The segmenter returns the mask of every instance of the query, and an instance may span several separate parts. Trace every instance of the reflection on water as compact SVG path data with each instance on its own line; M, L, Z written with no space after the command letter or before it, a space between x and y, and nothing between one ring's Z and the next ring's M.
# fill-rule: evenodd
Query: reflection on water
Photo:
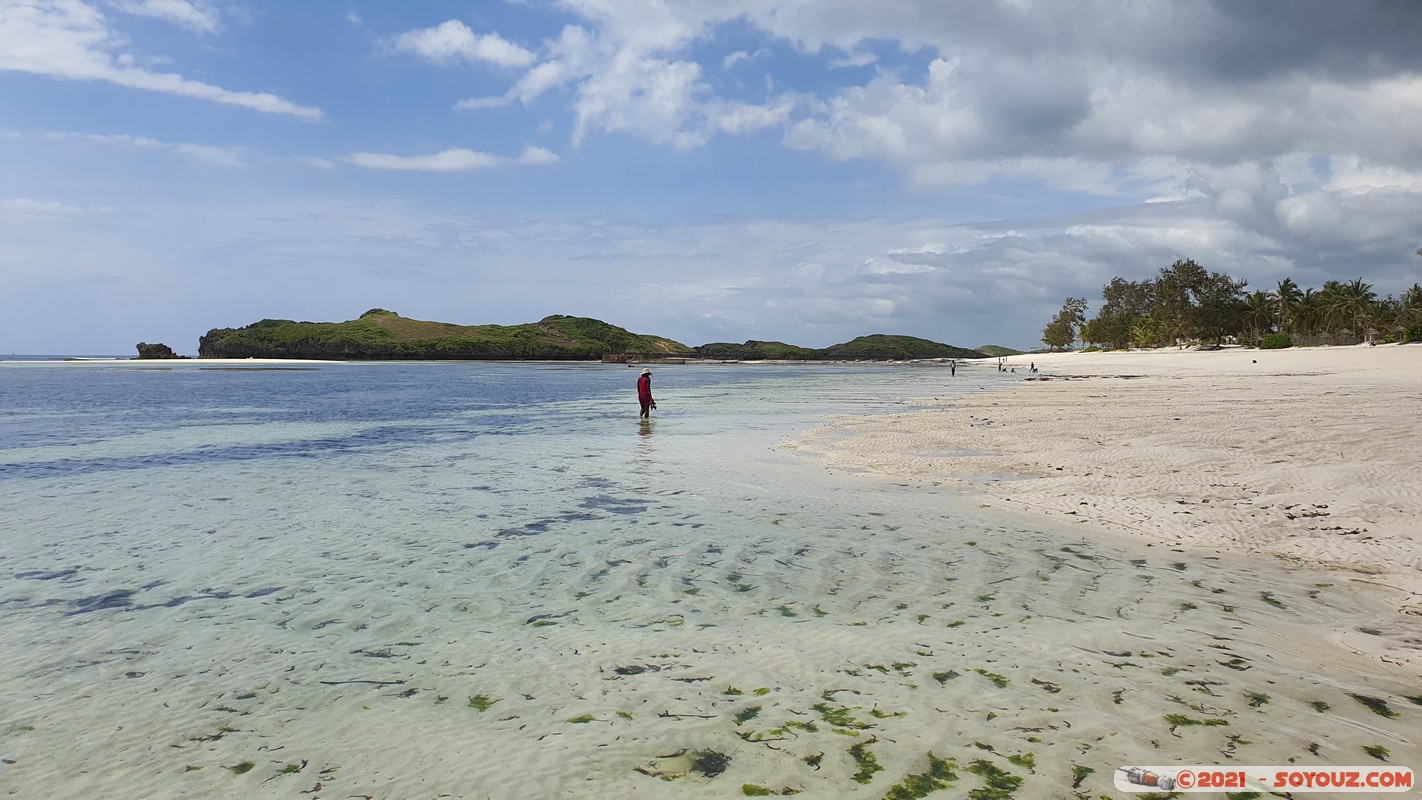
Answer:
M632 457L632 473L642 485L643 491L650 482L653 473L656 469L656 443L651 439L655 423L651 420L639 417L637 433L638 437L635 444Z

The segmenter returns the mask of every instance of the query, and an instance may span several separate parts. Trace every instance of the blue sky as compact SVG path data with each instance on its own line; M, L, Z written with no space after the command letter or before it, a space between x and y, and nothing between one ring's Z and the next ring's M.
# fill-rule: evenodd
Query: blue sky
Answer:
M1141 279L1184 257L1268 289L1287 276L1306 287L1363 276L1383 296L1422 281L1422 50L1422 6L1410 1L1132 2L1125 0L684 0L409 0L0 0L0 353L129 353L137 341L162 341L190 355L206 330L275 318L342 321L378 305L410 317L470 324L531 322L553 313L588 316L692 344L755 338L819 347L869 333L903 333L970 347L992 342L1030 348L1067 295L1095 301L1112 275Z

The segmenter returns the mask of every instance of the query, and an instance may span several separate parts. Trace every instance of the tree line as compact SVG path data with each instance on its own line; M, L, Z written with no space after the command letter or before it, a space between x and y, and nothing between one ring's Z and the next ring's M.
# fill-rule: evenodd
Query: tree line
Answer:
M1317 289L1300 287L1288 277L1271 290L1246 291L1247 281L1207 270L1188 258L1161 270L1155 278L1135 282L1115 277L1103 288L1102 301L1096 316L1088 319L1086 298L1069 298L1043 330L1042 341L1052 349L1069 348L1078 337L1084 343L1110 349L1157 347L1188 341L1223 343L1229 336L1251 344L1272 333L1295 337L1375 335L1389 341L1422 341L1422 285L1415 283L1402 297L1378 297L1372 286L1361 279L1343 282L1330 280Z

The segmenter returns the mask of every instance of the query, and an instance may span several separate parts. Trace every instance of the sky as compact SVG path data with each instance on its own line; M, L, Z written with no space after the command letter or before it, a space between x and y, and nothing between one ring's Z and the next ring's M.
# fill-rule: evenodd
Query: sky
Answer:
M381 307L408 317L464 324L522 324L553 314L586 316L691 345L756 338L819 348L871 333L902 334L963 346L1039 347L1043 328L1068 296L1085 297L1093 314L1110 278L1146 279L1183 257L1267 291L1286 277L1306 288L1363 277L1381 296L1404 293L1422 274L1422 2L1410 0L424 0L0 0L0 353L130 354L141 340L193 355L202 333L271 318L338 322Z

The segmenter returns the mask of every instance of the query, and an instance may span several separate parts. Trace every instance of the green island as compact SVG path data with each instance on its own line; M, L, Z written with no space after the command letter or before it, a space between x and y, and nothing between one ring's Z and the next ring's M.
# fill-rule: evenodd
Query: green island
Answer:
M318 322L266 319L241 328L216 328L199 338L200 358L273 358L343 360L582 360L645 361L692 359L717 360L890 360L983 358L986 353L914 337L874 334L818 350L777 342L713 343L694 348L661 336L633 333L620 327L592 318L552 315L534 323L515 325L466 325L410 319L379 307L345 322ZM993 347L999 354L1007 349Z

